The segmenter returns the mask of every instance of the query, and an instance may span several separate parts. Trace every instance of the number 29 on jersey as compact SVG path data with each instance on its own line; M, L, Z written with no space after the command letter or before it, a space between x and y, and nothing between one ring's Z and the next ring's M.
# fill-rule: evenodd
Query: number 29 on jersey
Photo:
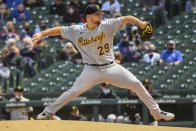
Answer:
M106 44L98 46L98 48L97 48L99 51L99 55L101 56L105 54L105 52L108 53L110 49L109 48L109 44L107 42Z

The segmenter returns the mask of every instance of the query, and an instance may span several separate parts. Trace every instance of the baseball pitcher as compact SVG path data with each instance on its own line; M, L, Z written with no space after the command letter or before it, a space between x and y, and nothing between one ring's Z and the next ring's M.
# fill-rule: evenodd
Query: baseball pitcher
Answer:
M85 64L84 69L71 88L63 93L54 103L46 107L45 107L44 111L37 116L37 119L46 119L56 112L65 105L73 99L97 84L107 82L119 87L129 89L136 93L138 96L148 108L152 116L157 120L163 119L168 121L174 119L174 114L167 112L162 111L157 103L151 96L138 79L130 72L125 68L118 64L114 62L113 45L113 39L114 33L119 31L123 26L123 25L128 23L138 25L142 30L141 39L144 41L150 39L153 33L151 24L148 22L144 22L135 17L131 16L126 16L105 20L103 22L101 12L99 6L95 4L92 4L86 7L85 12L87 23L83 25L77 25L57 27L46 30L36 34L33 37L33 42L36 43L41 40L42 37L49 36L54 36L61 35L65 39L71 40L75 45L81 54L83 59L83 63Z

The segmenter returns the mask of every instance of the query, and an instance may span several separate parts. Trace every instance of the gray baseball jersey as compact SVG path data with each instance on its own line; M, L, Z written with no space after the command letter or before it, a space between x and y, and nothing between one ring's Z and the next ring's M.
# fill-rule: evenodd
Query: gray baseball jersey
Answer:
M86 25L87 24L82 25L78 25L68 26L62 27L62 29L61 34L63 38L70 40L73 42L80 52L82 56L83 60L83 63L94 64L104 64L109 63L112 61L114 61L113 46L113 37L114 33L118 31L121 28L122 24L122 18L121 17L114 19L110 19L103 21L100 22L102 23L93 30L89 30Z
M109 19L101 22L99 26L98 26L93 30L89 30L86 24L82 25L78 25L68 26L62 27L61 34L65 39L69 39L73 42L80 52L83 58L83 62L86 63L82 72L76 80L71 88L63 93L55 102L45 108L44 112L49 113L54 113L74 98L78 96L92 87L97 84L104 82L108 82L114 85L122 88L126 88L135 92L139 97L147 106L153 116L158 116L161 111L158 105L141 83L134 75L125 68L120 65L115 63L102 66L91 66L87 64L99 64L99 65L103 64L110 63L114 61L113 46L113 37L114 33L120 29L123 24L122 18Z
M28 113L33 111L33 108L31 107L15 107L13 108L6 108L6 111L9 112L10 112L10 119L13 120L28 120L29 118ZM29 100L29 99L22 97L20 101L21 102L28 102ZM13 98L8 101L10 102L16 102L16 100L17 99Z

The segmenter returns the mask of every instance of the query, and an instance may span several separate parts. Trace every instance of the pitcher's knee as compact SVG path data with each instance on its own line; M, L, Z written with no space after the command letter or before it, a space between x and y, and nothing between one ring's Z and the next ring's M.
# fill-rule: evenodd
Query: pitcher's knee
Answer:
M140 81L138 80L135 81L130 84L130 89L134 89L137 88L142 87L142 85Z
M71 88L65 92L69 95L73 95L71 96L76 95L80 92L80 91L73 88Z

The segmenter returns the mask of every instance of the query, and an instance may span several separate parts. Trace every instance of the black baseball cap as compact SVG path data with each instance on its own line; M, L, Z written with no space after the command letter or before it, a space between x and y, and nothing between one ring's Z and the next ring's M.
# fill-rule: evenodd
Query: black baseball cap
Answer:
M145 79L143 82L143 84L151 84L150 80L149 79Z
M79 110L79 108L75 106L72 106L72 108L71 112L75 112Z
M97 12L101 12L100 6L96 4L91 4L87 6L85 10L85 15L99 13Z
M100 84L104 87L108 87L109 83L107 82L105 83Z
M15 88L14 91L15 92L23 92L23 90L21 86L19 86Z

